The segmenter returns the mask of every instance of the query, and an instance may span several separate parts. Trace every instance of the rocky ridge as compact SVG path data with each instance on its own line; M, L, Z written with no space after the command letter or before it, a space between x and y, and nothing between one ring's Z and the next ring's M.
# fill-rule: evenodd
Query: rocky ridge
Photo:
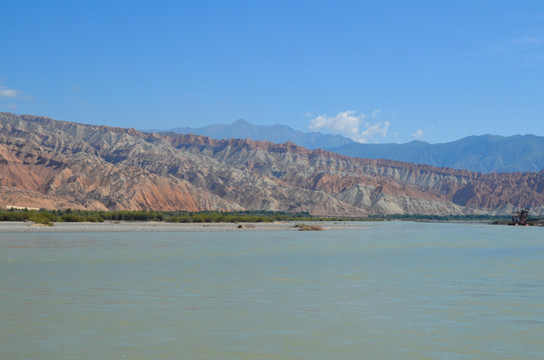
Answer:
M144 133L131 129L86 125L55 120L44 117L0 113L0 205L56 208L188 210L256 210L307 211L314 214L358 216L377 213L388 214L468 214L472 213L507 214L518 207L529 207L536 213L544 214L544 173L522 173L486 174L392 161L351 158L322 150L308 150L292 143L276 144L264 141L242 140L216 140L204 136Z

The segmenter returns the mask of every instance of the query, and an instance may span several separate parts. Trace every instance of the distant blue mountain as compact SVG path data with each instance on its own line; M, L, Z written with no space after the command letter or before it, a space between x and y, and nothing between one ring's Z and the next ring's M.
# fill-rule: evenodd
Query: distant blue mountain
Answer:
M471 136L452 142L437 144L431 144L420 141L414 141L404 144L370 144L352 143L334 148L327 149L347 156L377 159L382 158L420 164L428 164L434 166L468 170L486 173L495 172L538 172L544 169L544 137L532 135L518 135L506 137L494 135L484 135L480 136Z
M324 148L334 148L354 142L352 140L339 135L330 135L317 132L304 133L293 129L285 125L281 125L261 126L252 124L244 120L240 119L229 125L223 124L216 124L198 128L180 127L167 130L153 131L158 132L173 132L183 134L193 134L206 136L217 139L226 139L233 138L244 139L249 138L253 140L263 141L268 141L276 143L282 143L290 141L298 145L309 149Z
M538 172L544 169L544 137L532 135L518 135L506 137L494 135L471 136L452 142L437 144L431 144L421 141L414 141L403 144L364 144L355 142L343 136L322 134L318 132L305 133L283 125L259 126L243 120L238 120L229 125L219 124L197 128L181 127L157 132L176 132L174 133L204 135L212 138L221 139L237 138L242 139L262 140L278 143L282 143L290 141L300 146L312 149L320 148L348 156L375 159L387 159L419 164L426 164L438 167L446 167L487 173L496 172Z

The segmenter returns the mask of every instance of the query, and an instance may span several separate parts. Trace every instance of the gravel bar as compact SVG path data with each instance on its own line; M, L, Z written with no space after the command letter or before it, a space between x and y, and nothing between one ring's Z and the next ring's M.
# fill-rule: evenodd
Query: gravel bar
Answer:
M120 222L113 222L93 223L89 222L73 223L56 223L52 226L43 225L30 222L0 222L0 233L43 232L213 232L236 231L297 231L295 224L301 223L318 225L324 230L338 230L361 229L365 228L360 223L350 222L310 222L306 221L296 222L254 223L173 223L151 222L136 222L122 221Z

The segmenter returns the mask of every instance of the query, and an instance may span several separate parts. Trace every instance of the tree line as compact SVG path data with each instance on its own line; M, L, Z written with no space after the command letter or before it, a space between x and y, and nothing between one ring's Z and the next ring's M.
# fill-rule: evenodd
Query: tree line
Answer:
M260 222L293 221L303 220L312 221L325 221L342 220L341 218L325 217L317 217L305 212L290 213L286 212L262 211L245 211L231 212L209 211L196 212L184 211L168 211L164 212L143 210L137 211L119 210L121 211L101 211L79 210L66 209L62 210L52 210L42 209L38 210L18 209L10 209L8 210L0 210L0 221L30 221L47 225L51 225L55 222L93 222L116 221L153 221L175 223L214 223L223 222L227 223L246 222Z
M145 210L131 211L127 210L109 211L75 210L70 209L56 210L42 209L38 210L18 209L0 210L0 221L30 221L47 225L51 225L55 222L93 222L116 221L151 221L175 223L216 223L221 222L225 223L250 222L303 221L377 221L398 220L427 221L465 221L469 220L486 221L506 218L503 216L477 215L426 215L422 214L372 215L365 217L330 217L316 216L306 212L256 211L240 211L232 212L210 211L193 212L189 211L159 211Z

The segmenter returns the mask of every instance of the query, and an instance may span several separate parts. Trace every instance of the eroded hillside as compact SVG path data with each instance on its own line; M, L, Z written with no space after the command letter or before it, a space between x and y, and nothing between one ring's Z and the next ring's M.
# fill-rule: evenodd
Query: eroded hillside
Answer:
M509 214L514 208L529 207L536 213L544 213L544 173L483 174L393 161L356 159L321 150L309 150L290 143L280 144L248 140L216 140L202 136L145 134L135 130L70 123L43 117L0 113L0 205L57 208L186 210L258 210L307 211L314 214L357 216L376 213L461 214L470 213Z

